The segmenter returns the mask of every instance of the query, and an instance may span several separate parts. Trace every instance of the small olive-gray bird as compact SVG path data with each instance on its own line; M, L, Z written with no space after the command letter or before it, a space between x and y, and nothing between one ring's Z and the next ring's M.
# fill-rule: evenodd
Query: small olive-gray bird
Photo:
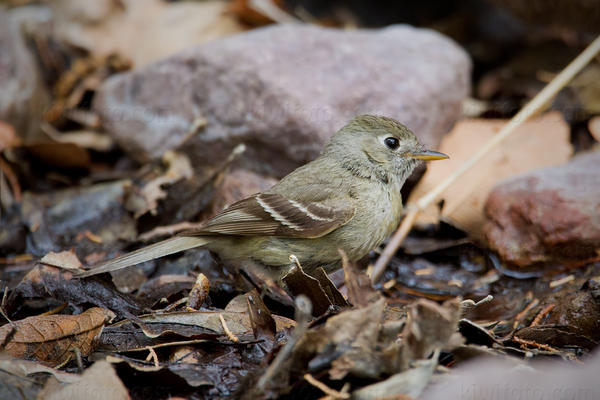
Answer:
M290 268L290 255L295 255L307 273L320 266L329 272L341 266L339 249L343 249L350 260L358 260L380 244L397 228L402 216L402 202L400 189L417 164L418 160L435 160L449 158L444 154L424 149L410 130L393 118L361 114L333 135L318 158L292 172L266 192L256 194L233 204L203 224L200 228L181 233L171 238L108 261L78 276L83 277L116 270L195 247L204 246L217 253L224 262L236 264L258 264L272 276L278 278Z

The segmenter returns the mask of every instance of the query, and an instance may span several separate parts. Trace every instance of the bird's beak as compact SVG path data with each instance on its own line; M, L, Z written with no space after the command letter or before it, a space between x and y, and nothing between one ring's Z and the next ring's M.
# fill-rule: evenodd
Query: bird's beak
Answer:
M429 150L425 150L413 153L408 153L407 156L416 159L429 161L432 160L436 160L447 159L450 157L449 156L443 153L438 152Z

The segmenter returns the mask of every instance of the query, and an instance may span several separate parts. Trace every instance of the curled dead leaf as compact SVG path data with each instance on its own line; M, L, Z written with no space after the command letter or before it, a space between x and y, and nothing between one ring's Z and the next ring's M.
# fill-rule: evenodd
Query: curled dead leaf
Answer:
M50 315L29 317L22 320L6 324L0 328L0 349L15 357L20 358L36 360L46 365L53 366L63 363L69 360L73 354L71 350L77 348L83 356L90 355L94 348L94 339L99 336L105 323L111 321L115 315L110 310L94 307L78 315Z

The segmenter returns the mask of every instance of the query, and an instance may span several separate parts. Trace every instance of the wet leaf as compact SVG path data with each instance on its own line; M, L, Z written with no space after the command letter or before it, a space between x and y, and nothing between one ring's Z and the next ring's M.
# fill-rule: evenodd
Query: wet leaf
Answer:
M184 290L189 290L193 285L195 281L194 278L186 275L165 274L148 280L138 289L137 296L143 303L148 305L149 307L155 304L163 298L168 298L171 296Z
M248 308L248 315L255 339L264 341L269 352L272 348L276 331L276 323L268 308L267 308L256 289L245 295L247 300Z
M337 307L344 307L348 305L345 299L329 279L326 274L322 269L313 276L307 275L300 267L296 267L283 277L283 281L293 296L304 295L308 297L311 301L313 306L313 316L319 316L325 314L332 306Z
M6 324L0 328L0 342L2 346L2 350L15 357L36 360L50 366L54 366L65 362L73 357L72 349L78 349L84 357L91 353L94 347L93 340L99 336L105 323L111 321L115 316L110 310L94 307L78 315L54 315L29 317L22 320Z
M99 279L89 279L81 280L72 278L72 273L58 268L45 265L38 265L25 276L10 295L5 308L9 314L14 315L29 301L40 299L46 300L53 299L61 303L65 303L78 310L90 304L111 310L116 313L119 318L128 317L132 318L141 311L141 306L131 297L117 291L114 285Z
M518 330L513 334L518 338L557 348L576 347L590 351L598 346L599 342L583 335L577 327L573 326L567 326L547 325L545 326L540 326L526 327ZM505 344L511 341L509 339Z

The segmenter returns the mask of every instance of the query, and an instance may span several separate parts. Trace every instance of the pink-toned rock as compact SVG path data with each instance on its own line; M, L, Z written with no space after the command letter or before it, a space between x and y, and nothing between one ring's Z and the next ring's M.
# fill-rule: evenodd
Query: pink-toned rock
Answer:
M110 78L100 87L93 108L100 113L105 127L121 146L140 160L148 160L182 144L196 165L211 165L227 156L236 143L245 142L248 148L241 161L242 166L264 173L281 176L316 156L325 140L358 113L376 113L396 118L412 129L426 145L434 147L459 115L462 101L469 92L470 62L465 52L452 41L434 31L406 26L394 26L379 30L344 31L313 26L279 25L254 30L197 47L143 68ZM190 135L199 120L207 123L197 133Z
M600 151L579 155L566 165L539 170L512 178L497 186L491 193L486 203L485 210L488 220L484 227L484 233L490 246L506 260L519 266L526 266L538 263L553 262L566 262L585 259L597 256L597 252L600 247Z

